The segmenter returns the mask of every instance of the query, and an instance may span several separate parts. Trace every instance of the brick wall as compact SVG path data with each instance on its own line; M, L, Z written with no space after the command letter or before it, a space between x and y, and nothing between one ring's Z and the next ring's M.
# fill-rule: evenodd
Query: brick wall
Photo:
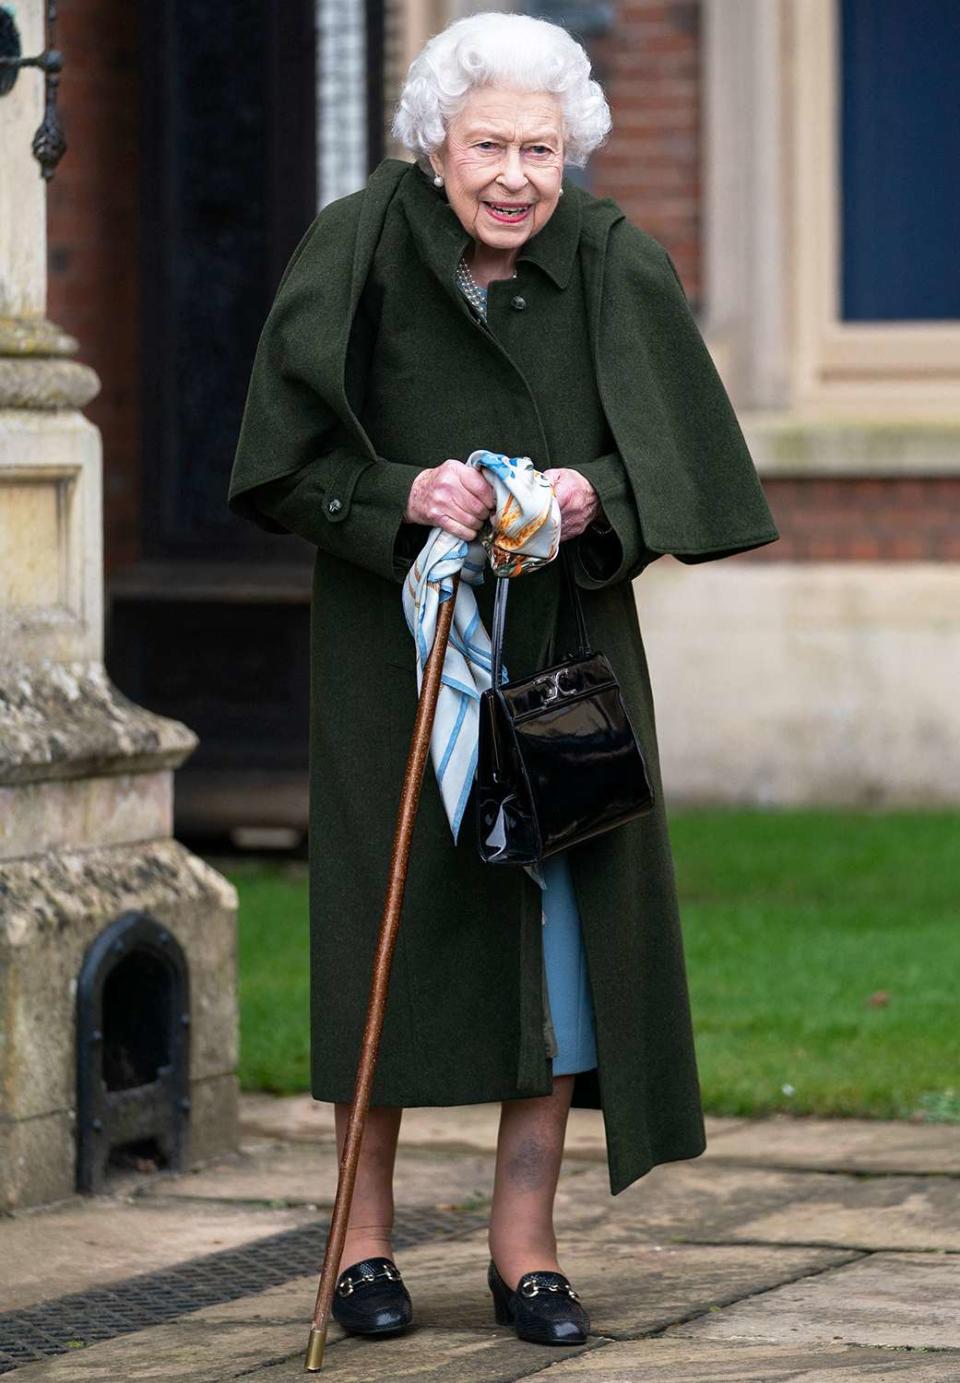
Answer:
M960 561L960 529L956 517L960 510L960 477L829 478L765 479L763 487L781 535L780 541L730 560L804 560Z
M648 231L670 251L693 304L699 301L701 285L700 168L701 161L700 102L700 7L696 0L619 0L613 32L590 44L595 71L610 101L614 125L609 141L591 160L591 187L596 196L613 196L634 223Z
M65 55L59 101L68 147L48 191L48 316L80 340L79 358L99 372L103 391L84 411L103 433L105 550L107 569L134 561L139 551L140 395L138 204L139 192L138 143L139 138L137 5L125 0L74 0L58 9L57 45Z

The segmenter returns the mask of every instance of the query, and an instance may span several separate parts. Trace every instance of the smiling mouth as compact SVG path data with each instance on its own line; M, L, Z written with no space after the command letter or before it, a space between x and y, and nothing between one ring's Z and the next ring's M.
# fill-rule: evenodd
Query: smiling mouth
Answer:
M511 221L521 221L533 205L528 203L520 204L498 204L484 201L484 205L490 214L496 219L505 223Z

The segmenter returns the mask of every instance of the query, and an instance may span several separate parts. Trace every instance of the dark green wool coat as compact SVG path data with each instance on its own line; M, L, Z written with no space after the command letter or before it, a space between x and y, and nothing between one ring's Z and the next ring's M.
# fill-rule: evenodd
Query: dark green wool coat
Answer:
M384 898L394 821L416 702L414 648L401 611L401 581L428 531L401 519L416 472L481 448L530 456L538 468L574 466L593 482L614 532L572 540L591 639L617 669L657 796L655 811L569 852L595 1005L599 1067L595 1078L578 1078L577 1099L600 1103L604 1113L611 1189L615 1194L658 1163L699 1155L705 1143L673 866L664 810L651 687L631 583L662 552L693 563L760 546L779 537L738 426L664 249L628 222L612 200L595 198L569 181L553 217L519 252L517 278L490 284L487 326L476 320L455 284L455 266L469 239L442 193L414 165L387 158L361 191L326 206L306 233L286 270L257 350L229 492L230 507L268 530L297 532L317 545L311 623L311 992L312 1092L317 1099L347 1101L351 1097L375 940ZM450 1105L549 1094L552 1078L544 1040L540 891L521 868L484 866L476 850L472 801L455 846L429 762L417 822L374 1096L375 1105ZM505 649L511 676L531 671L572 648L570 615L561 602L559 563L514 580ZM494 580L476 592L488 629Z

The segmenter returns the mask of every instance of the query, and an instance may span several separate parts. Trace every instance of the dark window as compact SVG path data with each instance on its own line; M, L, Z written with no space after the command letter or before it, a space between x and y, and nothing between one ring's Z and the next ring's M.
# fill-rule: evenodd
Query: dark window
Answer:
M954 0L841 0L842 317L850 321L960 320L960 5Z

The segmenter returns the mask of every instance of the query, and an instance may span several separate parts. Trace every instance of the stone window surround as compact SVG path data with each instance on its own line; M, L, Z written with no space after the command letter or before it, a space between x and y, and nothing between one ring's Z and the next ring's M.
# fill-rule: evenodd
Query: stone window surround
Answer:
M705 174L704 179L705 335L738 409L761 474L956 474L960 469L960 323L843 323L839 317L837 284L839 184L836 126L838 0L703 0Z

